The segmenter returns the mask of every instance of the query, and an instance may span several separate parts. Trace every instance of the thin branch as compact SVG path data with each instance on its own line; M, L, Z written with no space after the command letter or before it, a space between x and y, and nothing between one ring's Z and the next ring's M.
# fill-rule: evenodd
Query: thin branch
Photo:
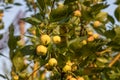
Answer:
M55 1L56 0L53 0L52 2L51 9L51 13L53 9L54 9Z
M116 57L112 60L108 66L111 67L115 64L115 62L119 60L120 56L120 53L118 53Z
M36 73L36 70L37 72L40 68L40 66L30 74L25 80L29 80L30 77L35 73Z
M32 0L32 3L35 14L36 12L36 5L34 1L35 0Z
M99 55L101 55L107 52L111 52L111 47L109 47L104 50L100 52L95 52Z

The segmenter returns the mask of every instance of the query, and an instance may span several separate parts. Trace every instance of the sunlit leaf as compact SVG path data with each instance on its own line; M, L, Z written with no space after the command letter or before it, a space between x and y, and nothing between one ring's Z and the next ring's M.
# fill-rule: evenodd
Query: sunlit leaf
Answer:
M23 21L24 19L24 21L34 25L42 23L41 22L41 21L34 17L28 17L26 18L22 18Z

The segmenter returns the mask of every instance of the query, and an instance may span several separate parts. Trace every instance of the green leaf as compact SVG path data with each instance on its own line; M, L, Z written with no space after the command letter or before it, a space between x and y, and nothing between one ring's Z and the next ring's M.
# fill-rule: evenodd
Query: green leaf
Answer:
M93 14L92 16L91 12L92 14L91 9L90 7L88 10L86 6L81 4L82 11L81 9L82 16L81 16L83 20L90 21L93 19Z
M105 63L109 62L107 61L109 60L103 57L98 57L97 60L100 62Z
M101 22L106 20L108 14L106 13L108 12L99 12L96 16L96 20L102 21Z
M9 28L9 36L8 45L11 51L15 49L17 44L17 41L21 39L20 38L19 36L14 36L14 28L12 24Z
M120 6L118 6L115 10L114 14L116 19L119 21L120 21Z
M24 21L34 25L40 24L42 22L40 20L34 17L26 17L28 18L23 18L20 20L24 20Z
M82 46L82 42L81 44L80 40L81 42L80 38L76 38L70 41L69 42L68 44L71 50L72 49L74 51L78 51Z
M115 39L108 43L107 45L113 48L111 49L114 51L120 51L120 38L115 38Z
M13 55L12 62L14 67L17 72L22 72L20 71L24 70L25 66L24 62L24 58L23 54L19 51L16 51L14 57Z
M95 28L93 27L98 34L99 32L99 34L104 36L105 31L106 31L104 27L105 26L100 26L99 28Z
M13 3L13 0L5 0L5 3L9 4L8 3L10 4Z
M45 8L45 4L44 0L37 0L37 2L42 10L46 9Z
M94 15L98 14L101 10L107 8L109 5L105 3L98 3L100 4L96 4L91 7L91 14Z
M91 5L91 1L87 1L83 2L84 5L88 7Z
M115 0L117 1L113 4L119 5L120 4L120 0Z
M3 37L3 34L0 34L0 39L4 38Z
M69 16L70 15L72 11L67 7L69 6L62 6L64 7L59 7L53 10L50 14L50 21L52 22L61 21L66 22L64 21L68 20Z
M61 54L57 55L60 57L57 57L58 62L59 64L58 65L59 67L63 67L65 64L66 59L67 60L65 56Z
M108 13L107 17L109 21L113 24L115 23L115 22L114 18L110 15Z
M108 30L103 34L108 38L109 38L113 39L116 35L116 33L114 29L110 30Z
M64 3L65 5L76 1L78 0L65 0Z
M35 53L35 49L32 45L28 45L22 48L20 49L22 50L20 50L23 55L35 55L36 51Z

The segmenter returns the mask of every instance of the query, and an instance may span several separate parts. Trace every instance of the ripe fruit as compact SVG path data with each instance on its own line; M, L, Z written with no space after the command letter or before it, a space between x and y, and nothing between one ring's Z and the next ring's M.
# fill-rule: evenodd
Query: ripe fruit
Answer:
M40 45L38 46L37 46L36 50L38 55L46 55L47 51L47 48L45 46L41 45Z
M68 80L72 78L72 75L67 75L66 80Z
M3 17L4 15L4 13L0 13L0 17Z
M99 38L99 34L93 34L93 36L96 40L97 39Z
M88 33L88 35L93 35L93 33L94 32L90 31L86 33Z
M92 41L94 41L94 37L92 36L90 36L90 38L89 36L87 40L91 42Z
M14 80L18 80L19 78L19 76L18 75L14 75L13 78Z
M84 80L84 78L79 76L78 75L77 80Z
M48 62L49 65L52 66L56 66L57 64L57 60L55 58L51 58Z
M41 42L45 45L50 43L51 39L49 35L42 35L41 38Z
M81 16L81 14L80 10L76 10L75 12L74 10L74 16L79 17Z
M73 64L69 59L66 63L66 65L72 66Z
M65 65L63 68L63 72L67 72L71 71L71 66L69 65Z
M68 80L77 80L77 79L73 77Z
M85 41L84 39L82 42L83 45L86 45L87 43L86 39Z
M59 36L53 36L53 42L56 43L56 44L61 42L61 37Z
M96 28L100 26L101 25L100 21L95 21L93 24L94 27Z
M30 32L34 35L36 35L36 30L32 30L32 32Z

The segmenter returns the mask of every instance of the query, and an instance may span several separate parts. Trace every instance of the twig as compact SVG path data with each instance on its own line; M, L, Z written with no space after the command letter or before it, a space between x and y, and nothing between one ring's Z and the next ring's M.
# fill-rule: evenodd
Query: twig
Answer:
M119 60L120 56L120 53L118 53L116 57L112 60L108 66L111 67L115 64L115 62Z
M34 73L40 69L40 66L30 74L25 80L29 80L29 79Z
M34 1L35 0L32 0L32 3L35 14L36 12L36 5Z
M100 52L97 52L98 55L101 55L107 52L111 52L111 47L109 47L104 50Z
M55 1L56 0L53 0L52 2L51 9L51 13L54 7Z

